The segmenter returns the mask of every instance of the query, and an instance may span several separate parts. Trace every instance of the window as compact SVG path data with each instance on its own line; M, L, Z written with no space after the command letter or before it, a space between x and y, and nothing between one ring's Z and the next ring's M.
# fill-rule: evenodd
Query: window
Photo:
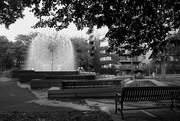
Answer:
M125 66L131 66L131 63L123 63L120 65Z
M111 57L109 56L105 56L107 57L102 57L101 56L100 61L110 61L111 59Z
M145 54L144 56L143 54L142 59L145 60L146 58Z
M112 64L107 64L109 65L103 65L100 67L105 68L111 68L112 66Z
M146 67L146 63L142 63L142 67L145 68Z
M174 61L175 59L171 56L169 56L170 60L170 61Z
M94 43L94 41L91 41L88 43L93 45Z
M105 50L101 50L100 53L103 54L107 52Z
M102 41L104 42L100 42L100 47L104 47L108 46L108 41Z
M122 56L121 55L120 60L124 61L128 61L132 60L132 58L127 56Z

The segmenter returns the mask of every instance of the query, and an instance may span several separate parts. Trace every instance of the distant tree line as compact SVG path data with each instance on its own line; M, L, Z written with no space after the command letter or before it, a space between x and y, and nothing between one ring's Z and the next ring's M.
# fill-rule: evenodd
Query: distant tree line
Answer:
M15 41L13 42L8 40L6 36L0 36L0 72L11 69L22 69L25 61L27 57L27 52L30 44L33 38L37 36L38 32L32 32L27 35L20 34L15 37ZM95 51L95 58L92 58L89 53L91 48L89 47L88 40L84 38L80 37L74 37L70 39L72 43L74 48L74 52L76 59L76 63L77 67L82 67L83 69L84 70L89 71L94 70L91 68L93 64L96 68L100 69L101 62L100 64L98 60L100 56L99 55L99 50ZM166 59L166 65L167 73L170 74L179 74L180 72L180 51L179 47L175 44L170 44L170 46L168 46L169 50L169 52ZM154 59L144 68L146 75L152 74L153 72L161 74L161 65L160 67L161 62L157 59ZM180 34L180 32L177 33L170 37L171 41L178 41ZM111 70L110 73L114 71Z
M2 72L6 70L15 69L23 69L24 63L26 61L27 57L28 49L31 42L38 34L38 32L32 32L27 35L20 34L15 37L15 41L9 41L6 36L0 36L0 72ZM89 54L89 47L88 43L86 39L81 37L74 37L70 39L74 47L74 52L76 59L76 63L77 67L81 67L85 70L90 70L90 67L93 63L91 56Z
M37 36L38 33L36 32L26 35L20 34L15 37L15 41L9 41L6 36L0 36L0 70L1 72L6 70L13 69L18 69L22 68L22 67L27 55L27 51L30 43L33 38Z

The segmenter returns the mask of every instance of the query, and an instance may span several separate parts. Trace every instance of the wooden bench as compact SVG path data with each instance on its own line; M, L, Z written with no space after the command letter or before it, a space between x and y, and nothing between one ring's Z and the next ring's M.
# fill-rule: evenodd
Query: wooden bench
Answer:
M180 86L175 87L163 86L159 86L155 87L124 87L121 94L119 93L116 94L115 103L115 113L117 113L117 111L120 111L122 118L123 119L124 119L123 110L132 110L143 109L147 109L158 108L156 107L150 107L142 108L128 109L124 109L123 106L123 102L127 102L144 101L152 101L167 100L171 100L171 104L170 109L173 110L173 100L180 100ZM120 108L118 108L118 103L120 104ZM163 107L158 107L161 108Z

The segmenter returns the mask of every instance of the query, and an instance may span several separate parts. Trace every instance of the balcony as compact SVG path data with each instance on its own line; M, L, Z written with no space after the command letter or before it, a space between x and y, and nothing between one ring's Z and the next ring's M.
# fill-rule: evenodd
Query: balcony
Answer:
M120 57L119 63L120 61L120 63L125 62L132 62L135 63L133 62L140 63L141 62L140 59L139 59L136 57L131 58L129 57Z
M124 70L125 69L129 69L129 70L133 69L133 66L129 65L123 65L119 66L119 69Z
M137 65L132 65L134 66L128 65L119 65L119 69L122 70L126 70L139 69L139 66Z

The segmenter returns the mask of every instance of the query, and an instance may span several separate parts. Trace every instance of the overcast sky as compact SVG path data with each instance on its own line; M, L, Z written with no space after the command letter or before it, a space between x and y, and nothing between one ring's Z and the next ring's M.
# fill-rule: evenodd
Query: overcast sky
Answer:
M36 31L41 32L43 29L40 28L36 29L31 28L31 26L32 26L39 20L35 18L37 17L34 17L33 13L29 12L29 9L27 9L24 11L25 17L22 19L18 19L14 24L10 25L9 29L6 29L4 25L0 25L0 35L4 35L11 41L15 41L15 36L17 36L19 34L28 34L33 31ZM68 28L63 30L63 34L64 33L70 36L71 37L73 36L88 37L86 34L87 28L82 31L77 31L77 29L75 25L74 24L70 24ZM96 29L95 34L103 35L107 32L107 28L102 28L104 29L97 30Z

